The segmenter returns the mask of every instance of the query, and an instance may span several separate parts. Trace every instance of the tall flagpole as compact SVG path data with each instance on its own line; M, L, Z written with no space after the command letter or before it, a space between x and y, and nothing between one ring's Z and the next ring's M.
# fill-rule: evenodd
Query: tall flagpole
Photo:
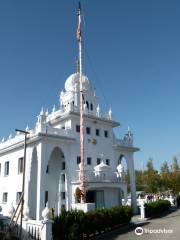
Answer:
M85 177L85 173L84 150L84 118L83 114L84 108L83 89L82 78L82 44L81 25L81 6L79 1L79 5L77 14L78 18L77 37L79 49L79 72L80 90L80 156L81 160L80 165L80 181L81 199L81 203L86 203L86 194Z

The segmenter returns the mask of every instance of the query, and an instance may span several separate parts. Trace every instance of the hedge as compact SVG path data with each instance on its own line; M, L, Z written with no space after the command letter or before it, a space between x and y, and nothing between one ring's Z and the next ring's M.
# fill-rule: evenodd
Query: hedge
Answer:
M115 207L108 209L99 209L86 213L82 211L74 210L65 212L63 211L60 216L56 217L54 222L52 226L53 238L55 240L74 240L87 239L91 236L111 229L111 228L126 224L130 222L132 215L132 209L128 206L121 206L119 207Z
M152 217L157 215L158 214L165 212L169 210L171 206L170 202L167 200L158 200L158 201L150 203L146 203L145 206L145 216L148 217Z

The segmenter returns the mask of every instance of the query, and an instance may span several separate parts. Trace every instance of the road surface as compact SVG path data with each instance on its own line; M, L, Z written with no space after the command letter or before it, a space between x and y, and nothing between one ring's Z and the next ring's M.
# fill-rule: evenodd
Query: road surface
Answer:
M116 230L101 237L98 239L107 240L170 240L180 240L180 209L177 210L165 216L153 219L148 220L144 222L139 222L137 217L133 218L134 224L135 222L135 227L131 229L125 230L123 232L119 230ZM137 234L135 232L136 227L140 227L140 229L137 229ZM139 234L142 234L140 235L136 235Z

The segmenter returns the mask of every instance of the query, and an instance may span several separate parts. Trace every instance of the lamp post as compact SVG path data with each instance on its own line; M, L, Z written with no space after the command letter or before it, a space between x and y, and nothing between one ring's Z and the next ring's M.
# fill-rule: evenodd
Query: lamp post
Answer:
M22 221L23 215L24 201L24 197L25 181L25 175L26 159L26 150L27 134L28 136L29 132L23 130L15 129L16 132L19 132L24 134L24 151L23 166L23 175L22 190L22 198L21 202L22 200L21 211L20 227L20 240L22 240Z

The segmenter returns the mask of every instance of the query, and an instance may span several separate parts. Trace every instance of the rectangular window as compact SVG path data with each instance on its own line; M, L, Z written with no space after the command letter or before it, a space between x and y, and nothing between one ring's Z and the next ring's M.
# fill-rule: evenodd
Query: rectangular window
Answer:
M106 165L110 165L110 159L106 159Z
M86 132L87 134L91 134L91 128L90 127L86 127Z
M87 157L87 165L91 165L91 157Z
M22 192L17 192L16 195L16 204L18 204L21 197Z
M65 197L65 192L61 192L61 197L64 201Z
M81 160L80 156L77 156L77 164L80 164Z
M49 165L47 165L46 169L46 173L49 173Z
M108 131L106 129L104 132L104 137L106 137L107 139L108 135Z
M101 159L99 158L97 158L97 164L98 166L101 162Z
M96 136L100 136L100 130L98 129L96 129Z
M80 132L80 125L76 125L76 132Z
M18 174L23 173L24 163L24 158L22 157L18 159Z
M93 104L91 102L90 107L90 108L93 112Z
M45 191L45 205L46 207L46 203L48 202L48 191Z
M6 204L8 199L8 194L9 193L5 192L3 194L3 203Z
M64 184L65 180L65 174L62 174L61 176L61 180Z
M63 160L62 165L62 170L65 170L66 166L65 167L65 162Z
M7 176L9 175L9 161L5 162L5 164L4 175Z

